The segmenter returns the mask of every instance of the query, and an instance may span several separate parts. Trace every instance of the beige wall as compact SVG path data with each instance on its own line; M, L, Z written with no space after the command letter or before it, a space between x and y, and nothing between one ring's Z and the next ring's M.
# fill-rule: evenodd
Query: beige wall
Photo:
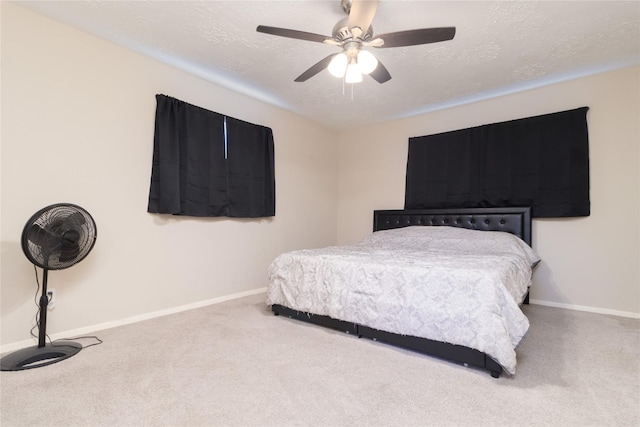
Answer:
M585 218L533 220L533 245L544 260L535 273L531 297L539 303L625 315L640 316L640 149L640 67L634 67L570 81L506 96L343 133L339 135L339 178L338 243L356 242L370 231L373 209L395 209L403 207L408 138L586 106L590 107L588 118L590 149L591 216Z
M27 341L35 314L34 296L36 289L34 270L20 249L20 236L26 220L40 208L56 202L73 202L86 208L97 221L98 237L95 248L84 261L71 268L49 273L49 287L56 288L58 304L49 314L48 331L53 334L107 323L266 287L266 269L274 257L283 251L336 243L337 169L335 133L293 114L230 91L100 39L45 18L10 3L2 2L1 250L1 344ZM271 127L274 131L277 197L276 218L258 220L200 219L153 215L146 212L151 166L156 93L163 93L229 116Z

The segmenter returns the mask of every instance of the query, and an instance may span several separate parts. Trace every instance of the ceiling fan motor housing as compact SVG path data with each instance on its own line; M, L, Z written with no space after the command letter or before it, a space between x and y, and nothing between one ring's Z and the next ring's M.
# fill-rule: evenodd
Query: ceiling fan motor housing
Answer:
M340 20L334 27L332 31L332 38L339 42L343 42L354 38L352 31L349 28L349 18L347 17ZM366 33L362 34L358 39L365 41L369 41L373 36L373 27L374 26L370 25Z

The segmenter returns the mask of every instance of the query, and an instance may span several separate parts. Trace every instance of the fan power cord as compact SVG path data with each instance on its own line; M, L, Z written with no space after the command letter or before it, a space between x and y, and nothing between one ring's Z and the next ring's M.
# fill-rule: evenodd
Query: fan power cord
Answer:
M49 337L47 336L52 347L63 347L67 345L61 345L55 344L56 342L61 341L75 341L85 339L93 339L97 341L88 345L82 345L82 349L84 349L102 344L103 342L101 339L94 335L90 335L92 336L82 336L70 338L62 338L51 341Z
M30 335L34 338L38 339L38 335L33 332L36 328L40 329L40 311L39 296L41 287L38 274L37 267L33 265L36 278L37 287L34 299L37 309L35 317L35 324L30 331ZM82 336L71 338L60 338L55 340L51 340L50 336L45 333L46 338L52 347L64 347L67 345L58 345L54 343L61 341L75 341L85 339L93 339L97 342L85 346L81 344L83 349L102 344L103 342L101 339L94 335L88 336Z

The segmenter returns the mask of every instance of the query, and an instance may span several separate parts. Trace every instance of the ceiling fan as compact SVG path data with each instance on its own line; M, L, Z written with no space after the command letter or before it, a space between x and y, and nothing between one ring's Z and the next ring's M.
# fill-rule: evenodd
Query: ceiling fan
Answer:
M285 37L328 44L342 48L342 52L329 55L312 66L295 79L295 82L304 82L326 68L333 75L340 78L344 78L346 83L356 83L362 81L362 74L368 74L379 83L383 83L391 79L391 75L372 53L361 48L366 47L385 48L400 47L427 44L453 39L456 31L455 27L428 28L395 32L374 36L371 24L376 12L379 0L341 0L342 9L348 16L340 20L334 27L331 37L313 33L289 29L260 25L256 28L258 32Z

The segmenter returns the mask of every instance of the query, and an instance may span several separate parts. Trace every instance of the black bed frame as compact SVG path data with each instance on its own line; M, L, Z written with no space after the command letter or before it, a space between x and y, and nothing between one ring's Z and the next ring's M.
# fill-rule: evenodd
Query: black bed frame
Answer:
M373 231L385 230L410 226L450 226L487 231L504 231L518 236L531 246L531 218L529 206L508 208L429 209L411 210L374 210ZM282 315L352 334L362 338L367 338L465 365L488 370L493 378L498 378L502 372L502 367L489 356L477 350L462 346L411 336L391 333L321 315L294 310L281 305L271 305L275 315ZM523 303L528 304L528 292Z

